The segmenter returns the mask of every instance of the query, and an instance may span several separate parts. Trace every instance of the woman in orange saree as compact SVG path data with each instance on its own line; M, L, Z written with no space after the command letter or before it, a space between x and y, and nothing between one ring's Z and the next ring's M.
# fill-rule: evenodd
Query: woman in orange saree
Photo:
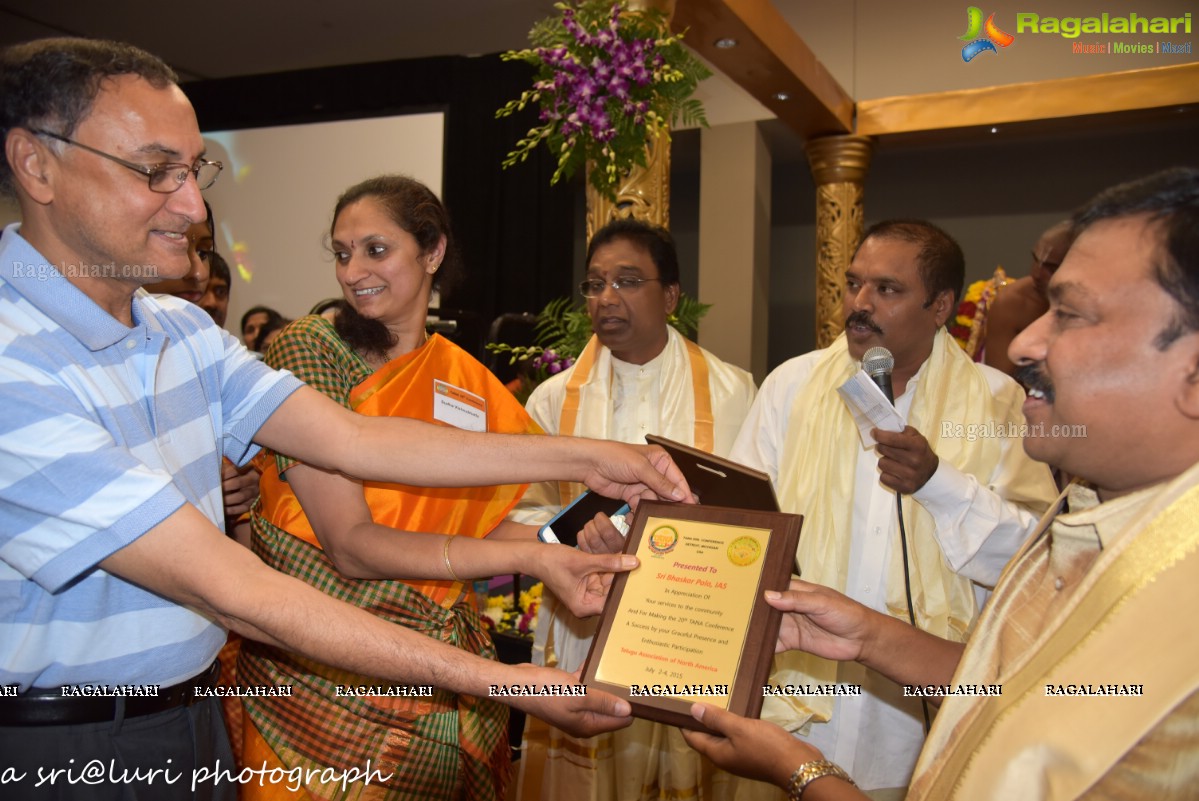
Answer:
M268 564L380 616L475 653L494 657L494 650L464 589L472 578L512 572L531 573L583 596L588 571L573 549L536 543L534 529L503 520L526 488L517 486L435 489L358 482L270 453L262 461L261 496L253 512L253 549ZM316 315L289 325L265 355L270 365L290 370L318 390L363 414L408 416L465 429L510 433L538 433L524 409L484 366L449 341L424 332L429 296L435 283L459 267L446 212L438 198L417 180L386 175L352 187L337 201L331 239L337 276L346 300L334 323ZM439 689L408 688L330 668L269 645L246 642L239 663L239 682L246 691L290 686L291 696L243 697L247 715L244 764L263 773L242 786L242 799L503 799L510 772L506 707L488 699L459 696Z

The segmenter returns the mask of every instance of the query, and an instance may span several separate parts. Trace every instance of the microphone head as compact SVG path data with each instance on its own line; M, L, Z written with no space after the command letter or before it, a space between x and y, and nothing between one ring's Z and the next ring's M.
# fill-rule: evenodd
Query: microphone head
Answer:
M872 376L879 375L890 375L894 366L894 357L888 349L883 347L872 347L864 353L862 361L863 370Z

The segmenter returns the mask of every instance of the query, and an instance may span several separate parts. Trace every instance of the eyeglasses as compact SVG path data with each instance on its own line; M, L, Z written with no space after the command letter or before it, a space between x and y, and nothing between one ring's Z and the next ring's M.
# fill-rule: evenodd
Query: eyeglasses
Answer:
M618 292L622 292L626 290L638 290L642 284L652 281L661 281L661 278L621 277L609 282L599 279L589 279L580 283L579 290L584 297L591 298L600 296L608 286Z
M185 183L189 174L195 177L199 189L204 190L213 185L223 169L223 163L200 159L191 166L181 163L162 163L151 167L128 161L86 145L54 132L30 128L31 133L52 138L77 147L112 161L147 177L149 188L154 192L168 194L178 191Z

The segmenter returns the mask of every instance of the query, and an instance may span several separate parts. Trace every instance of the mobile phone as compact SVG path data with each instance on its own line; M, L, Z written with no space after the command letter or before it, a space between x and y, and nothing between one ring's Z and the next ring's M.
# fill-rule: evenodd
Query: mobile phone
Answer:
M565 507L538 531L538 537L542 542L559 543L577 547L578 541L578 533L597 514L602 513L612 516L623 515L629 511L629 505L622 500L608 498L587 490Z

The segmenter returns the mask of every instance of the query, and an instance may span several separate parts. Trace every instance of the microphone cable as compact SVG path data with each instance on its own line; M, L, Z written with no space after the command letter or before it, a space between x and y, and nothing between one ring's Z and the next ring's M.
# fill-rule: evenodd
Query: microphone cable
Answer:
M862 367L894 406L894 400L891 382L891 372L894 366L894 357L888 349L881 347L873 347L866 351L862 360ZM910 624L915 628L919 628L915 614L911 588L910 567L901 493L896 492L896 507L902 558L905 595ZM930 732L931 720L927 699L921 694L921 701L925 736Z
M901 546L905 593L910 623L915 628L919 628L915 616L911 588L910 569L907 542L906 528L904 522L902 499L902 494L896 491L896 506L899 531L899 538ZM927 700L924 695L921 695L921 702L923 717L924 731L926 738L931 728L931 720Z

